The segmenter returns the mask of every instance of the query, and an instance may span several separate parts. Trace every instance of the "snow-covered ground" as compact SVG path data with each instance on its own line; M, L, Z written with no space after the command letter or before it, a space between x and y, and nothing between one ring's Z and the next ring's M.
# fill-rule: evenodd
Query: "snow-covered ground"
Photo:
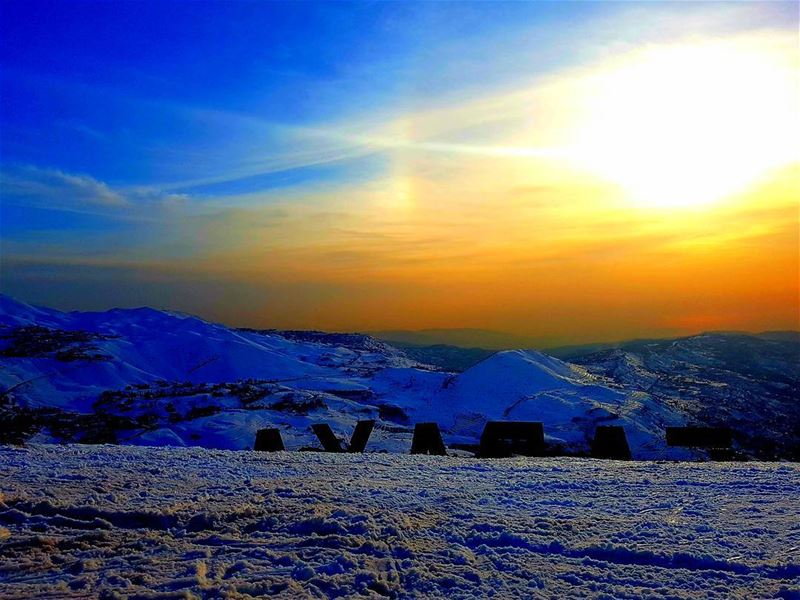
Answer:
M635 459L687 458L689 451L665 447L664 427L685 424L685 416L648 396L644 391L623 389L611 380L531 349L496 353L460 374L443 372L413 361L397 349L364 335L314 332L233 329L186 315L147 308L88 313L59 311L31 306L0 294L0 409L10 412L17 410L50 411L36 414L35 442L116 442L121 444L242 449L252 448L257 429L279 427L290 450L317 444L309 425L328 421L338 435L348 436L359 418L378 421L369 449L407 450L414 423L432 421L441 425L446 443L476 444L487 419L543 421L547 442L560 452L587 453L597 424L624 426Z
M412 361L403 351L366 335L317 332L235 329L184 314L146 308L89 312L66 312L31 306L0 294L0 442L15 421L28 427L15 437L40 442L71 442L187 446L237 450L251 448L259 428L279 427L289 450L318 444L309 426L327 421L337 435L347 439L360 418L377 421L369 450L407 451L415 422L438 422L447 444L475 445L487 420L542 421L550 454L587 454L597 425L623 426L635 460L703 458L704 453L665 446L664 433L666 426L695 425L732 427L736 450L746 457L800 460L800 337L784 333L760 335L710 334L675 340L641 341L573 357L570 363L531 349L497 352L457 374Z
M0 447L0 598L159 597L242 598L271 595L294 598L362 595L367 597L530 598L596 597L747 598L800 598L800 465L773 463L673 463L597 461L577 458L488 460L384 454L344 455L290 452L272 454L188 448L35 445L27 448Z

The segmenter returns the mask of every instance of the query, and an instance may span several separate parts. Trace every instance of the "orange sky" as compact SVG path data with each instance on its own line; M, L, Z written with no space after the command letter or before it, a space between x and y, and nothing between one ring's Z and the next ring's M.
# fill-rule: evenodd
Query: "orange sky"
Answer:
M254 280L274 276L290 289L312 281L318 288L317 294L300 300L289 290L284 298L263 297L264 307L254 306L240 315L239 322L281 322L301 328L311 322L324 329L371 329L449 327L475 327L517 332L549 344L690 333L711 329L798 329L798 171L789 167L736 197L702 208L646 210L620 207L562 218L540 204L565 193L562 188L513 193L504 201L516 206L512 218L485 214L480 207L463 206L458 229L441 211L418 211L400 218L381 217L383 235L363 233L345 226L335 234L312 218L287 223L287 227L310 228L304 234L319 241L294 247L280 239L263 240L263 245L247 242L221 260L208 258L215 277ZM243 238L258 239L258 226L253 226ZM335 219L347 222L347 214L338 214Z
M197 119L247 133L237 144L248 149L279 140L290 150L270 156L266 173L302 170L318 164L349 164L345 176L308 178L295 186L207 192L235 176L198 174L195 180L155 187L113 186L92 178L39 167L18 166L4 174L5 202L107 219L114 225L89 228L43 227L3 239L3 290L27 300L67 308L99 309L146 304L187 311L235 325L343 330L477 328L507 331L545 345L688 334L710 329L759 330L800 328L800 93L797 27L748 27L750 5L697 16L684 34L680 13L650 19L674 33L625 44L605 45L574 63L527 71L521 49L515 77L484 85L479 80L464 89L410 97L390 110L375 105L309 126L277 126L258 115L182 108ZM639 7L606 28L636 30L646 13ZM221 156L238 145L229 139ZM447 53L448 69L459 63Z
M234 244L225 232L225 252L216 247L207 258L218 274L252 280L271 277L286 283L315 283L323 300L271 299L263 309L254 308L247 318L331 329L474 327L517 332L548 344L690 333L710 329L798 329L799 224L798 130L797 55L794 36L758 33L708 41L652 46L556 75L538 85L407 116L371 137L390 148L395 166L389 177L365 185L315 193L279 205L287 209L280 227L258 227L259 208L246 206L229 216L231 229L242 233ZM716 68L716 80L699 101L692 87ZM429 136L455 140L480 125L482 142L428 141ZM595 129L605 138L585 138Z

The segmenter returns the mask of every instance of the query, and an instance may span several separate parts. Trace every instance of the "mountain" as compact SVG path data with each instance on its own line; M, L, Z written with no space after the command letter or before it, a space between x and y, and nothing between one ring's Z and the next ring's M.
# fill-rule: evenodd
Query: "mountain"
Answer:
M465 435L478 436L486 417L495 420L542 421L549 436L566 451L587 446L598 424L624 426L632 451L639 457L665 456L667 452L663 442L663 427L683 424L683 418L679 413L666 409L644 394L614 388L611 380L591 374L583 368L532 350L500 351L454 378L449 388L450 430Z
M737 339L739 346L712 337L683 342L650 342L583 355L572 364L530 349L492 352L459 373L442 370L409 353L367 335L302 331L233 329L188 315L145 308L84 313L37 308L0 295L0 419L11 436L49 442L77 441L148 445L180 445L235 449L251 448L258 428L279 427L288 448L319 447L309 425L327 421L338 435L348 437L359 418L377 420L368 449L407 452L415 422L437 421L448 444L475 445L487 419L543 421L548 445L555 452L585 454L597 424L624 425L635 458L689 457L697 454L664 446L664 426L692 423L726 424L728 418L745 432L737 438L742 452L762 456L769 446L777 456L790 455L798 440L796 406L786 399L797 390L798 373L786 364L793 356L790 341L761 339Z
M443 344L425 345L420 345L397 342L388 342L393 346L401 350L409 357L422 363L432 365L446 371L462 372L495 353L495 350L474 347L470 348Z
M708 335L740 338L744 337L795 343L800 343L800 331L784 330L758 332L714 330L716 331L702 332L696 336L690 336L674 338L647 338L627 340L612 342L600 342L549 347L543 348L542 351L563 360L573 361L577 358L605 350L635 348L648 344L657 344L695 337Z
M521 336L506 332L472 328L455 328L451 329L395 330L385 330L365 332L371 336L390 343L407 344L417 346L445 345L466 348L480 348L492 350L501 350L532 347L539 347L541 340L527 336Z
M661 404L685 415L693 422L732 427L737 442L761 458L800 458L800 338L793 332L770 332L762 334L728 333L713 332L674 340L643 340L624 343L618 346L587 353L582 350L565 358L583 366L591 373L612 379L619 385L647 394Z
M793 342L796 343L800 343L800 331L782 331L767 331L756 334L758 337L769 340Z
M251 447L257 429L268 426L291 427L286 435L298 437L298 443L311 443L315 440L307 429L311 421L328 420L348 432L357 419L380 415L384 400L365 401L375 395L366 384L375 373L390 368L405 371L436 384L447 376L422 367L398 350L372 338L356 335L241 330L231 329L187 315L144 308L93 313L67 313L34 307L0 296L0 384L6 404L32 411L50 411L41 435L54 439L93 441L110 439L134 443L176 444L236 448ZM383 395L391 401L391 390Z

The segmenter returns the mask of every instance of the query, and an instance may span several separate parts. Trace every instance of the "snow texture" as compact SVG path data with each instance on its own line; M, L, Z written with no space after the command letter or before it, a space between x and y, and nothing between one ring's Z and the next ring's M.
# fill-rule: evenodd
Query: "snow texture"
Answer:
M566 458L488 460L384 454L259 453L185 448L33 445L26 448L0 447L0 598L245 598L263 596L291 598L359 597L536 598L598 597L613 598L800 598L800 465L773 463L688 463L624 462Z
M408 451L414 422L436 422L441 426L446 444L476 444L487 419L543 421L547 442L560 453L587 453L597 424L624 426L634 459L689 458L691 451L665 448L664 427L685 424L687 416L637 389L622 388L611 379L530 349L496 353L459 374L446 373L413 361L397 349L364 335L314 332L233 329L186 315L145 308L90 313L70 312L33 307L0 294L0 381L5 399L24 409L58 411L33 439L38 442L112 442L135 445L198 446L223 449L250 449L259 428L280 427L288 449L319 445L309 427L312 423L329 422L336 434L346 439L359 419L375 419L377 423L368 450Z

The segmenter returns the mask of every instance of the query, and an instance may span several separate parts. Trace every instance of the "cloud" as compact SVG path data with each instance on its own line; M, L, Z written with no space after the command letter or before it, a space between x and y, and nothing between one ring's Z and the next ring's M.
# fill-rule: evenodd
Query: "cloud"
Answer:
M611 114L588 106L597 99L597 81L606 81L642 52L636 51L520 84L446 102L433 97L423 110L382 117L377 108L350 121L294 128L225 112L181 110L205 124L202 131L214 152L198 146L197 161L181 154L186 148L164 145L178 159L163 162L186 165L187 178L173 185L112 186L86 175L33 167L3 169L3 200L60 210L90 212L133 221L122 228L46 231L31 226L5 243L6 271L13 274L21 291L32 277L43 290L53 283L49 273L93 267L99 281L110 271L127 273L133 290L145 279L176 308L208 311L227 321L249 318L249 324L341 328L476 326L560 335L579 341L621 335L647 335L667 323L680 325L684 315L729 314L726 326L759 329L784 326L797 316L797 172L773 173L723 202L671 211L637 205L626 198L623 187L558 152L584 131L581 116ZM202 186L355 158L369 153L382 156L386 168L363 174L360 165L347 163L345 177L327 171L282 188L252 181L202 190ZM796 38L763 31L747 43L782 56L782 49ZM218 306L193 306L196 280L220 296ZM741 49L742 37L721 40ZM46 276L28 265L50 265ZM649 153L627 143L646 161ZM623 122L629 114L611 106ZM655 165L669 169L671 160ZM192 195L169 193L189 189Z
M165 192L151 187L115 188L89 175L69 173L58 169L44 168L31 165L8 165L0 168L0 189L4 202L36 208L132 218L145 218L154 208L160 211L174 211L187 207L188 195Z
M111 189L108 185L89 176L71 174L55 169L47 169L31 166L4 167L0 173L0 184L5 199L11 198L24 201L36 206L61 206L65 208L86 206L91 207L124 207L129 202L120 194Z

